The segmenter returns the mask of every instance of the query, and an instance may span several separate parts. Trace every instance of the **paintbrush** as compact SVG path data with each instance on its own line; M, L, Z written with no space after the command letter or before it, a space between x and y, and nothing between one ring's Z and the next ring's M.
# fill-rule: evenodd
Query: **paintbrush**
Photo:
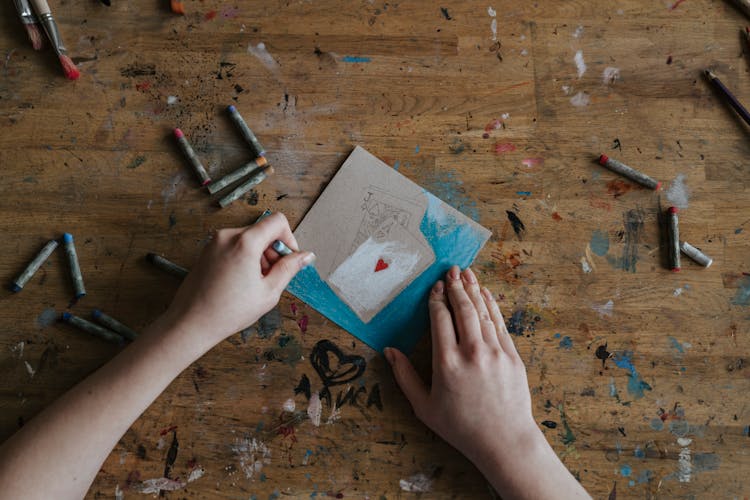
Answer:
M80 73L76 66L68 55L63 43L56 23L52 15L46 0L30 0L33 6L54 49L58 56L64 71L68 79L74 80L80 77Z
M181 14L185 14L184 5L182 1L183 0L170 0L171 4L171 9L173 13Z
M748 125L750 125L750 114L747 110L718 78L711 70L707 69L704 72L710 83L727 99L729 103Z
M22 23L23 23L28 35L34 49L39 51L43 46L43 37L40 30L39 21L33 12L28 0L14 0L14 3Z
M745 13L746 16L750 17L750 0L734 0L734 4L741 10Z

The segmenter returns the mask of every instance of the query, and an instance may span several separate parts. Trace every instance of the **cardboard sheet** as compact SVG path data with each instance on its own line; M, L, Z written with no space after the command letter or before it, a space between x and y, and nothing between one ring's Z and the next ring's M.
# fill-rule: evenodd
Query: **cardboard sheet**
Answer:
M427 300L430 288L454 264L467 268L490 235L489 231L429 193L360 147L356 147L296 229L295 234L300 247L314 252L317 257L315 264L300 272L288 287L289 291L361 340L379 351L388 346L398 347L408 353L427 328Z

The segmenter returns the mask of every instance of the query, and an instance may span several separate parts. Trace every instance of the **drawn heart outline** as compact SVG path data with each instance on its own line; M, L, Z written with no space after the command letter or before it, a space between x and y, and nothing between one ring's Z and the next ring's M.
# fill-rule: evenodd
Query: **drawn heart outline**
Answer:
M356 379L362 375L366 367L366 360L360 356L343 353L339 347L334 344L330 340L324 339L315 344L311 352L310 359L312 365L326 387L344 384ZM338 365L335 370L331 366L331 353L335 356Z

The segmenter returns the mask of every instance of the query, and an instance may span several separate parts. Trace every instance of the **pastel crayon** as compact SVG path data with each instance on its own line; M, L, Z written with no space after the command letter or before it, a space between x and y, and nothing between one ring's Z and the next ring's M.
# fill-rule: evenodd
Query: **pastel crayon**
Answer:
M80 298L86 295L86 292L80 267L74 242L73 237L70 233L64 233L63 236L64 247L68 260L72 280L74 285L76 298Z
M636 170L626 165L619 161L609 157L605 154L601 154L598 161L602 166L631 180L654 190L658 190L662 183L655 180L647 175Z
M150 262L160 269L168 273L180 278L186 277L189 271L185 268L176 264L161 256L154 253L148 253L146 257L149 262Z
M675 206L668 209L668 223L667 227L668 231L668 251L671 270L674 272L680 272L680 246L679 237L678 210Z
M205 186L211 183L211 179L200 160L185 136L182 130L178 128L174 128L174 133L179 145L185 156L188 160L194 171L200 180L201 186Z
M272 212L270 209L266 209L259 217L255 220L253 224L257 224L259 222L272 214Z
M273 250L283 257L295 252L290 248L283 242L280 240L275 240L272 245Z
M246 164L216 181L209 184L207 188L210 194L214 194L228 186L250 174L255 170L264 166L268 163L265 157L259 157L254 160Z
M123 344L123 338L114 332L68 312L64 312L62 316L63 321L76 327L81 330L107 341L118 344Z
M711 266L713 259L702 252L702 251L687 242L683 241L680 244L680 249L683 253L702 266L707 268Z
M103 326L113 331L128 340L135 340L137 333L119 321L111 317L96 308L92 313L92 317Z
M251 147L255 154L255 156L264 156L266 152L255 135L244 120L234 105L230 105L227 109L233 122L236 124L244 138Z
M24 270L12 284L11 290L16 293L22 290L23 288L41 266L58 246L58 242L56 240L52 240L47 243L28 265Z
M256 173L254 174L224 197L219 200L219 205L224 208L243 196L245 194L259 184L275 171L272 166L266 166Z

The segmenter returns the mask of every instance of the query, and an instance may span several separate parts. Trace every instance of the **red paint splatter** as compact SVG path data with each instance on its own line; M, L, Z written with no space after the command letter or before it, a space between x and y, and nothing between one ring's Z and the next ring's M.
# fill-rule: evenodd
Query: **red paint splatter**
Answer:
M558 212L554 212L553 214L552 212L552 218L557 221L561 221L562 219Z
M491 130L496 130L504 127L504 123L498 119L494 119L486 125L484 129L484 133L482 137L486 139L490 137Z
M303 315L298 321L297 323L302 333L306 333L309 321L309 319L307 315Z
M612 208L611 204L605 200L592 195L589 199L589 203L592 207L597 208L604 209L610 211Z
M195 468L197 464L197 459L195 458L191 458L187 463L187 465L188 469L192 469L191 470Z
M522 160L522 164L528 168L531 168L541 166L544 164L544 158L524 158L526 159Z
M388 268L389 266L382 258L377 261L374 272L379 272Z
M207 20L212 20L216 17L217 13L215 10L211 10L204 15L204 20L209 21Z
M607 183L607 187L608 193L612 195L616 198L625 194L634 188L634 186L620 179L616 179Z
M296 303L292 303L290 306L290 307L292 314L296 316L298 309Z
M161 431L160 432L160 436L164 436L169 433L176 430L178 427L175 425L174 424L173 426L166 428Z
M498 155L499 154L516 151L516 146L510 143L499 143L495 145L495 151Z
M278 435L282 435L284 437L291 437L291 441L296 443L297 441L295 432L295 428L291 425L281 425L277 432Z
M152 85L150 81L145 81L141 83L135 85L136 90L140 91L144 91L148 90L151 86Z
M674 2L669 9L671 12L671 10L675 10L679 5L685 1L686 0L678 0Z

